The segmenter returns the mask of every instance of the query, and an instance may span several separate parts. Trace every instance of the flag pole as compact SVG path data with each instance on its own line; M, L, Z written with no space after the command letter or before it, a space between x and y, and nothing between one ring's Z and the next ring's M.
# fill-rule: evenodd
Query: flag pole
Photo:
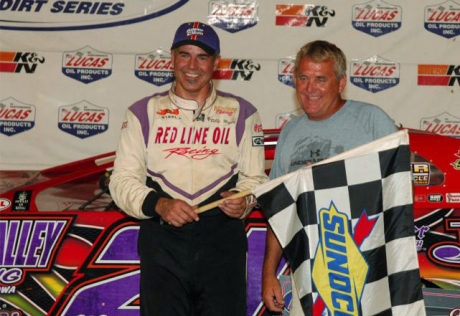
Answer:
M230 196L213 202L206 205L200 207L195 210L196 213L199 214L209 210L216 207L222 203L226 200L229 200L244 197L253 193L251 189L248 189L234 194Z

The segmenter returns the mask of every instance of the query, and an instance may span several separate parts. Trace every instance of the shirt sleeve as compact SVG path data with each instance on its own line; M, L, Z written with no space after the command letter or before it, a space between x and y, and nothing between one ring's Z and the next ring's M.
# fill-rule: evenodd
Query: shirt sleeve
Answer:
M157 215L154 210L154 207L158 198L154 190L146 186L146 162L145 157L146 153L146 149L140 123L134 114L128 109L122 127L120 139L117 148L113 171L111 176L109 185L110 193L114 201L119 208L130 216L140 219L144 219L153 217ZM147 197L153 207L149 212L143 212L143 204Z
M286 125L281 130L278 137L276 146L275 150L275 154L270 172L269 177L270 179L274 179L279 177L287 173L287 170L283 167L281 159L281 152L283 152L283 146L285 143L286 136L288 133L289 127L290 126Z
M265 162L264 139L261 120L258 112L254 112L245 120L245 129L240 146L239 167L239 174L236 189L240 191L251 189L258 185L268 181L268 177L265 172Z
M245 120L245 126L240 148L239 163L238 161L239 169L238 180L234 191L252 190L256 186L269 180L265 170L265 161L264 138L260 116L257 111L256 111ZM247 206L241 218L245 217L251 212L253 205L250 206L252 199L246 199Z

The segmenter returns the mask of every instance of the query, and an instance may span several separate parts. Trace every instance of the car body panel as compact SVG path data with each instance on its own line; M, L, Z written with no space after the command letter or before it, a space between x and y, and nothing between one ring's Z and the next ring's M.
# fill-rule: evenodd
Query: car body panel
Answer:
M137 237L139 222L119 211L109 195L108 186L115 153L112 152L40 171L0 171L0 237L3 241L0 269L0 304L2 311L14 315L139 315L139 259L137 253ZM409 129L413 181L414 211L414 232L416 237L421 278L427 286L424 290L427 304L427 311L433 315L442 310L454 311L455 307L452 299L460 296L460 139L447 137ZM261 269L263 261L267 223L260 210L254 210L245 221L248 240L248 315L268 315L261 299ZM274 156L279 130L265 130L266 169L268 173ZM277 270L281 280L289 271L284 259ZM286 300L289 301L290 293L286 287Z

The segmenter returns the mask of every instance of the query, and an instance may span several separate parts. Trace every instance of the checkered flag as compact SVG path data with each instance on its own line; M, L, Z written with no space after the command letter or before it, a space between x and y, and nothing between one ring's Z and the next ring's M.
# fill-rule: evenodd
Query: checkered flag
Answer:
M405 315L426 315L421 288L414 230L408 130L403 130L318 163L275 179L255 188L253 192L281 245L285 256L290 265L293 278L293 290L296 290L305 315Z

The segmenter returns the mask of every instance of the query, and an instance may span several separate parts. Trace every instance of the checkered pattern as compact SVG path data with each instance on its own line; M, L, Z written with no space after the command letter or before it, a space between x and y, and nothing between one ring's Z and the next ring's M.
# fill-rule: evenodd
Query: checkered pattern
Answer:
M280 243L291 268L295 286L305 315L328 315L338 315L339 309L345 315L425 315L425 309L422 295L415 241L412 205L409 140L407 131L403 130L314 165L276 179L255 188L254 192L261 207ZM327 237L327 227L339 223L335 220L343 219L343 234L338 237ZM353 283L350 296L357 301L353 309L344 299L336 299L344 294L343 290L349 282ZM349 260L334 268L348 272L340 275L324 267L334 266L334 257ZM344 248L334 238L345 237L350 241ZM323 292L324 284L332 290ZM334 275L341 278L334 280Z

